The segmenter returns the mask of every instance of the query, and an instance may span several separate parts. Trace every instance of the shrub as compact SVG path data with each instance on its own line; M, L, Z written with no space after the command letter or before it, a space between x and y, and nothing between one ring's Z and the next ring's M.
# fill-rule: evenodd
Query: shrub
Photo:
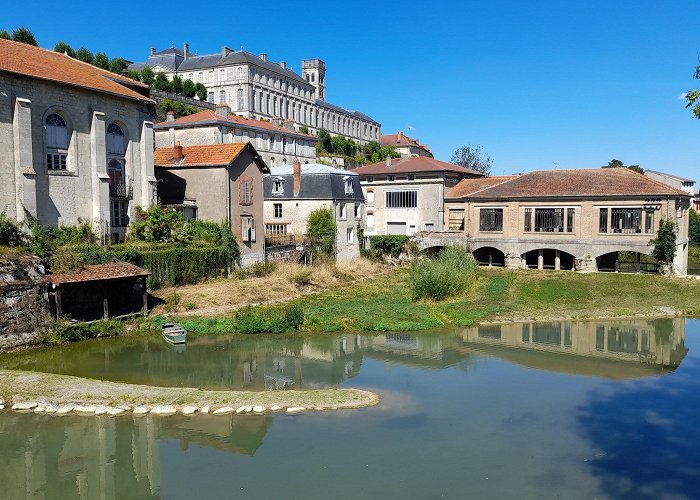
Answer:
M187 79L183 81L182 86L182 95L189 98L194 98L196 95L196 87L193 81L191 80Z
M658 261L662 263L668 263L672 262L676 254L676 225L672 220L666 219L668 220L661 220L656 239L655 237L648 243L654 247L651 254Z
M371 250L377 250L385 255L389 255L395 258L399 256L404 247L410 239L408 236L400 235L378 235L369 237Z
M131 237L138 240L149 242L156 242L167 243L175 241L178 235L181 235L185 222L182 213L170 208L165 208L154 204L146 210L139 206L136 207L136 217L131 223Z
M468 251L460 247L445 247L435 259L425 259L414 262L411 272L411 282L414 300L427 299L439 301L466 291L469 287L475 275L476 265L472 256Z
M185 116L196 113L198 111L196 107L177 101L175 101L166 98L162 100L159 106L165 112L172 111L175 118Z
M207 101L208 93L207 89L204 85L203 83L199 82L195 84L195 89L196 95L200 101Z
M4 213L0 213L0 245L14 247L18 247L26 245L26 240L25 235L17 222L13 219L9 217Z
M60 318L51 321L41 338L41 342L47 345L56 345L84 340L95 338L108 337L123 335L126 331L124 324L120 321L116 319L111 319L96 321L90 324L84 323L72 324L64 318Z
M311 240L314 246L314 253L333 254L335 246L336 228L334 213L332 208L320 208L310 213L307 224L307 233Z
M171 89L171 83L163 72L159 72L155 77L152 85L153 89L163 91L169 92Z
M307 267L301 270L294 274L291 278L294 283L299 286L305 286L311 284L312 269Z
M152 69L151 68L146 66L141 71L141 73L140 78L143 83L150 86L154 84L155 76Z
M245 334L266 333L288 333L297 331L304 324L305 316L303 309L298 305L292 304L278 310L263 308L255 308L251 306L246 306L235 313L235 326L236 332Z
M694 209L689 209L689 236L690 244L696 247L700 247L700 217Z

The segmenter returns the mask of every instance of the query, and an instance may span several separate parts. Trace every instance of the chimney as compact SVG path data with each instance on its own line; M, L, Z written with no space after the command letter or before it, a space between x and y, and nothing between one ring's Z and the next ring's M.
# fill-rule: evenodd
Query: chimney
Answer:
M184 59L187 60L189 56L189 45L188 43L184 43L184 50L183 48Z
M151 56L155 55L156 51L156 48L155 47L151 47L150 50L150 54Z
M217 118L226 119L226 120L229 118L230 110L229 106L226 104L217 104L216 107L215 114Z
M286 69L286 61L280 61L280 63L279 64L282 69Z
M175 118L174 117L174 112L172 111L168 111L166 115L166 121L169 122L174 122Z
M401 141L404 137L404 135L402 131L398 131L397 133L398 139L398 141Z
M183 148L179 140L177 142L174 148L174 160L179 161L183 159Z
M388 168L392 166L392 159L390 155L389 154L386 158L386 167Z
M301 175L301 165L298 159L294 161L293 168L293 186L294 196L298 196L300 191Z
M222 58L227 56L231 51L231 49L225 46L222 48L221 54Z
M263 62L267 62L267 53L261 53L260 57Z

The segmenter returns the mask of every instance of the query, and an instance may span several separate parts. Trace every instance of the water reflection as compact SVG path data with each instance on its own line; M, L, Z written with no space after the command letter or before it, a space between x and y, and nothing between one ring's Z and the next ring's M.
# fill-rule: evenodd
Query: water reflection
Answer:
M680 364L687 352L684 344L685 324L683 319L660 319L656 320L584 321L487 325L455 331L417 334L397 332L374 335L341 334L331 335L262 337L248 336L215 336L195 338L184 349L176 350L159 339L121 338L81 343L50 349L42 349L14 355L1 360L3 367L45 371L86 377L153 385L193 387L212 389L275 390L337 386L359 375L364 357L409 366L439 369L454 365L468 365L475 354L487 354L530 367L553 371L613 378L633 378L673 369Z

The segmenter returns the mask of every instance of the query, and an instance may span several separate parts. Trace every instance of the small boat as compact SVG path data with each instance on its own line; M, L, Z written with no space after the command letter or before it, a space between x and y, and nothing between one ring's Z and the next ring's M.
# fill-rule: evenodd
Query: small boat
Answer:
M172 323L167 323L162 326L162 334L164 339L168 342L172 344L182 344L186 343L187 331L183 327L178 324Z

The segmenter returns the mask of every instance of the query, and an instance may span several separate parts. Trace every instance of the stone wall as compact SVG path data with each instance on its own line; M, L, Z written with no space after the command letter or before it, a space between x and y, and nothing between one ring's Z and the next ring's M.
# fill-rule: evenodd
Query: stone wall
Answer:
M6 259L0 258L0 351L32 343L38 337L40 328L48 321L49 315L47 288L47 283L44 277L44 268L39 259L34 257L23 257L16 259Z

